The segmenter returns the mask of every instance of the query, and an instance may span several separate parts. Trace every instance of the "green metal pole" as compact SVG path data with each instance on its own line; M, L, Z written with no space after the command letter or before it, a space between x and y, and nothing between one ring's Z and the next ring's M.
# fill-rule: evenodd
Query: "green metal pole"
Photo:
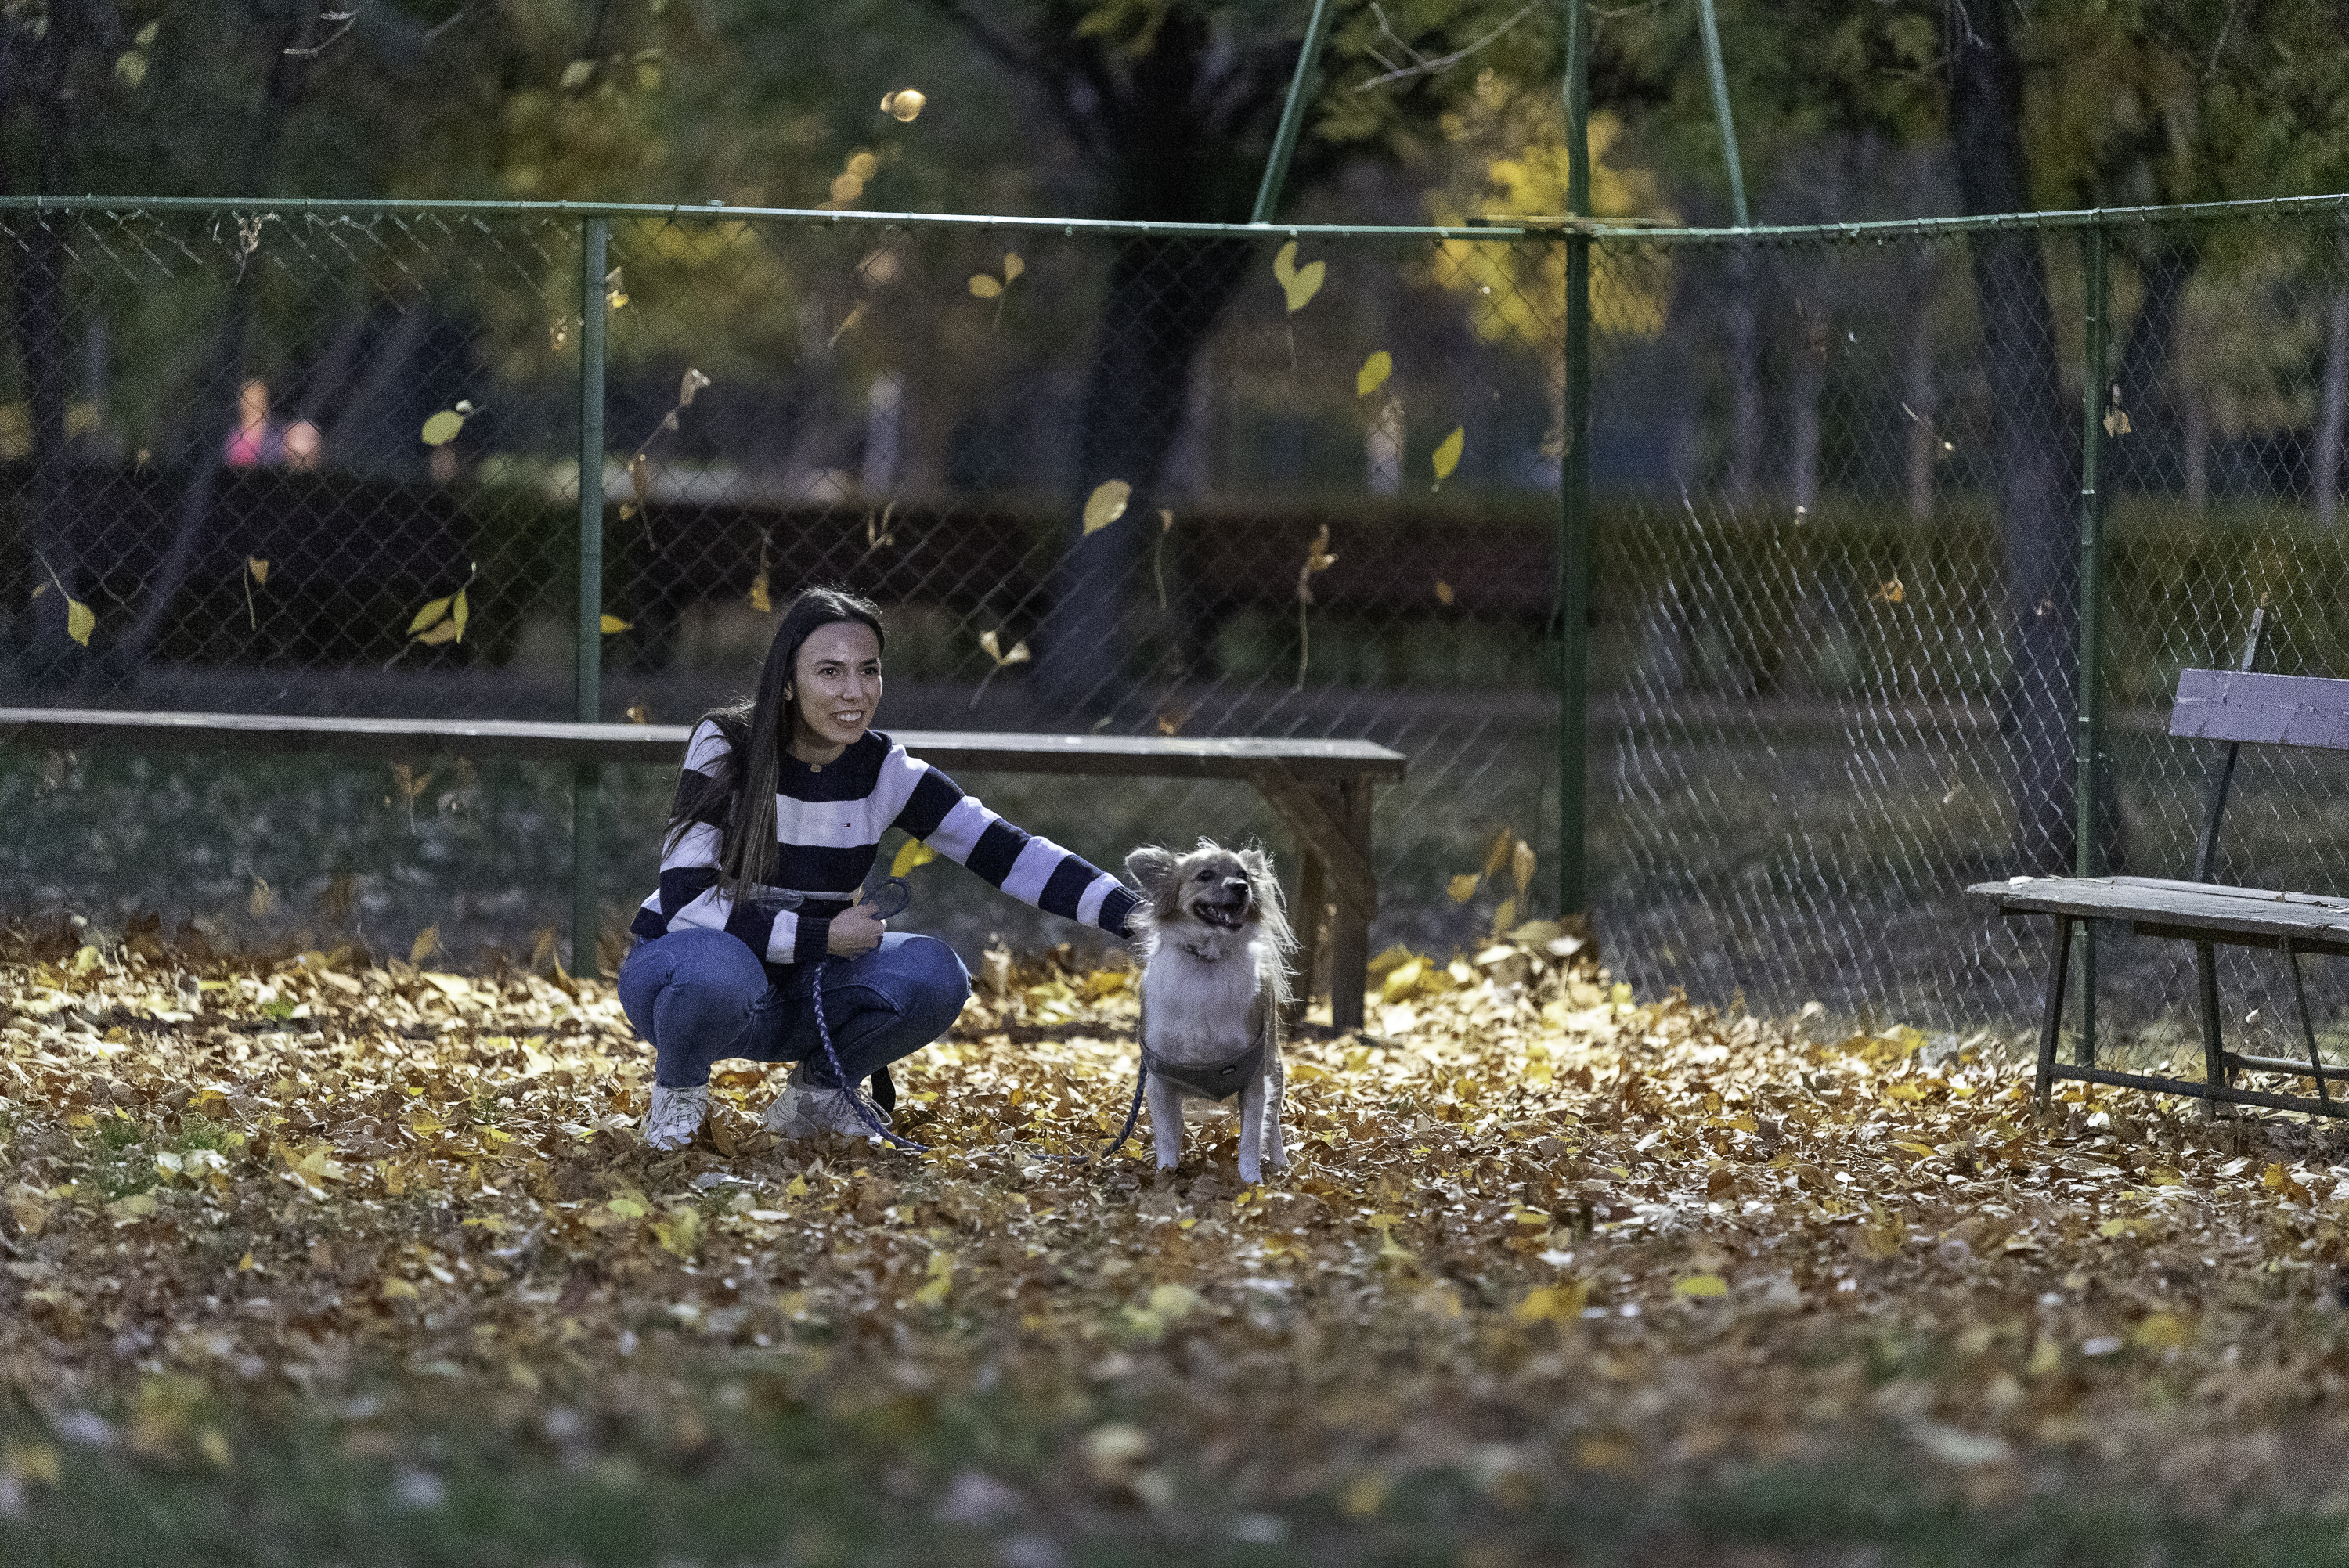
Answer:
M585 724L600 720L600 664L605 442L604 426L608 220L597 216L584 222L581 284L578 573L574 718ZM598 973L597 940L600 927L598 799L602 769L594 763L576 766L572 785L574 834L572 964L574 974L591 976Z
M1590 399L1590 239L1578 232L1563 238L1567 249L1564 359L1565 401L1555 600L1558 645L1558 906L1562 915L1587 912L1588 627L1592 569L1587 441ZM1584 0L1566 0L1565 117L1568 152L1568 209L1570 216L1588 218L1591 211L1591 176L1588 129L1588 67Z
M1258 224L1269 222L1277 207L1318 66L1328 19L1329 0L1315 0L1272 150L1257 194L1250 222Z
M1751 225L1742 170L1742 162L1733 121L1713 0L1699 0L1699 13L1713 108L1723 143L1735 226L1743 230Z
M2106 230L2094 224L2083 232L2085 307L2082 468L2081 471L2079 619L2076 679L2078 710L2075 874L2086 878L2101 874L2100 770L2103 738L2100 693L2101 633L2101 541L2103 512L2100 475L2110 310ZM2079 1062L2094 1065L2096 1036L2096 922L2079 922L2081 986Z

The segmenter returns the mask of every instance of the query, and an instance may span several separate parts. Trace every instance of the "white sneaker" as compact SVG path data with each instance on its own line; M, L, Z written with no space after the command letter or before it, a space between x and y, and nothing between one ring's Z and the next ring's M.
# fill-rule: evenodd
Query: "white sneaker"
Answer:
M648 1148L664 1152L683 1149L693 1141L707 1116L709 1104L708 1086L672 1088L656 1085L652 1089L650 1106L645 1120L644 1140Z
M804 1139L826 1132L855 1138L874 1137L873 1130L860 1115L849 1091L840 1088L809 1084L795 1068L782 1090L763 1115L766 1127L787 1139ZM868 1101L869 1109L885 1128L893 1121L888 1110Z

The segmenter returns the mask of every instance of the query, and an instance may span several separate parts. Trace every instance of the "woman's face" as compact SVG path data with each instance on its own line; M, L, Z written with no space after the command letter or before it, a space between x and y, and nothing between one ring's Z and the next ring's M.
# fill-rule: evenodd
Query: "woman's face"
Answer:
M880 641L872 628L859 622L841 621L820 626L804 640L798 650L794 675L792 750L804 761L827 762L862 737L871 724L883 691Z

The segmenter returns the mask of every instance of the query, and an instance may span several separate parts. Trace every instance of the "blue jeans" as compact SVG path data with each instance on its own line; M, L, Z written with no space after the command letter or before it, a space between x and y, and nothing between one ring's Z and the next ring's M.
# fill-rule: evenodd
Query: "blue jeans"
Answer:
M672 1088L706 1085L713 1063L723 1058L805 1062L802 1075L823 1086L835 1083L823 1049L812 999L818 972L814 965L792 965L771 985L766 967L741 940L721 932L687 928L636 945L622 964L617 979L618 996L633 1026L656 1049L656 1084ZM821 967L823 1004L833 1046L849 1082L857 1082L938 1038L956 1019L970 992L970 977L952 946L931 936L887 932L877 948L854 958L830 957Z

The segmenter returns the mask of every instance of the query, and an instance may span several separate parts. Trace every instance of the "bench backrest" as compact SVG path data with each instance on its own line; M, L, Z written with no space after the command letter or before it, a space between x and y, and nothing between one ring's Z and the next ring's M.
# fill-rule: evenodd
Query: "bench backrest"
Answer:
M2227 741L2349 750L2349 680L2208 669L2189 669L2181 672L2169 725L2171 736Z

